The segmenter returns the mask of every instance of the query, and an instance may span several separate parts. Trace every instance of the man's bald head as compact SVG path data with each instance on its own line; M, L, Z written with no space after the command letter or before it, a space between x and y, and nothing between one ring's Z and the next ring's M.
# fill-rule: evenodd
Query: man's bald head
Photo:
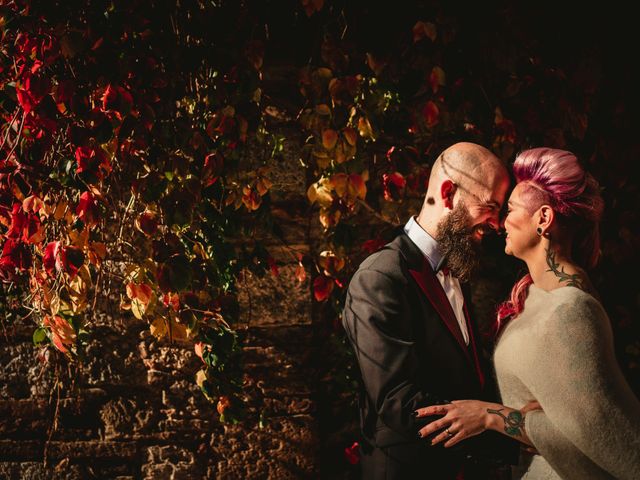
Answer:
M461 142L453 145L445 150L438 158L433 165L429 181L427 196L436 195L442 181L448 179L454 182L463 194L477 194L484 190L492 190L508 176L507 170L500 159L482 145L466 142Z
M468 207L474 224L486 224L497 229L499 220L498 214L509 186L509 178L507 170L502 161L486 148L477 144L466 142L460 142L449 147L439 156L432 167L426 197L417 221L431 234L435 233L437 224L453 210L455 204L461 201Z

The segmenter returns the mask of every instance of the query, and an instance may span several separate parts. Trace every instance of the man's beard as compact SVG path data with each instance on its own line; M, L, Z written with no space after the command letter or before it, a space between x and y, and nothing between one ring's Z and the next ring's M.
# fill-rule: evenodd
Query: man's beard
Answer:
M445 263L452 274L462 282L467 282L478 266L480 261L480 242L475 239L474 235L479 228L470 226L471 218L468 209L461 201L457 205L450 214L438 223L436 234L439 250L445 259Z

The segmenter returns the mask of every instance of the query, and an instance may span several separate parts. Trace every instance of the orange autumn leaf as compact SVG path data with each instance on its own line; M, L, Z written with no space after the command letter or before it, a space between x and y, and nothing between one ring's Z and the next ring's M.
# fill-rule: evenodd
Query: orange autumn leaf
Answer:
M356 130L350 127L349 127L342 129L342 133L348 144L354 147L356 146L357 138Z
M265 166L258 168L257 175L256 188L259 195L264 196L269 190L273 184L267 177L268 171L269 173L269 168Z
M437 93L440 87L444 86L446 83L446 78L444 70L440 66L435 66L432 70L429 79L429 83L431 87L433 93Z
M301 3L305 11L306 17L311 17L314 13L319 12L322 8L324 4L324 0L301 0Z
M88 249L88 254L89 262L94 265L99 266L104 259L106 258L107 252L106 244L101 242L90 242Z
M256 190L249 186L244 186L243 191L242 202L249 211L254 211L256 210L261 206L262 198Z
M330 183L331 188L334 190L339 198L343 198L347 192L348 186L348 175L345 173L338 173L331 176Z
M365 199L367 191L365 180L362 175L356 174L354 173L349 175L348 182L349 196L353 198L359 198L363 200Z
M338 135L336 131L332 129L325 129L322 134L322 143L325 149L330 150L334 148L338 139Z
M167 308L171 308L176 312L178 312L180 308L180 296L176 293L167 293L162 296L163 303Z
M76 338L76 332L68 321L62 317L57 315L48 316L48 315L43 318L43 324L50 329L52 342L57 349L63 353L69 354L69 347L75 344Z
M299 261L297 266L295 270L295 274L294 274L296 279L299 283L303 283L306 279L306 271L301 261Z
M201 342L196 342L194 345L194 350L196 354L201 360L202 362L206 364L203 357L205 347L207 346L205 343Z
M413 42L416 43L421 40L425 38L429 38L433 42L435 42L437 35L437 30L435 25L430 22L418 21L414 26L412 30L413 32Z
M335 210L323 208L320 211L319 218L320 222L325 229L327 229L338 224L341 217L341 210Z
M132 312L137 319L142 319L145 313L146 313L153 298L153 291L151 287L144 283L137 284L134 282L129 282L126 287L126 294L131 300L131 308Z
M320 104L315 107L315 109L316 113L320 115L327 116L331 114L331 111L329 106L325 104Z
M225 410L231 406L231 402L229 398L228 397L223 395L219 397L216 408L218 412L220 415L224 415Z

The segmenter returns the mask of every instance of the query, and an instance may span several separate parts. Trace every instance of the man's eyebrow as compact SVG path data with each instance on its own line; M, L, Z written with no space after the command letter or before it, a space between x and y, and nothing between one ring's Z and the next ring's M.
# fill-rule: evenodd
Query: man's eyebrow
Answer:
M500 205L497 201L493 200L486 200L482 202L484 206L495 209L500 209Z

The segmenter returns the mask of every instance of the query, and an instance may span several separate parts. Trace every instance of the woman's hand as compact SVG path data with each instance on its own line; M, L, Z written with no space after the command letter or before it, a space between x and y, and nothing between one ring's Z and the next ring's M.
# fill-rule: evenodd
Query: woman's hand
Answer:
M435 445L446 440L445 447L450 447L467 438L480 434L489 428L487 410L502 407L498 404L472 400L459 400L448 404L425 407L416 410L416 418L432 415L445 415L441 418L428 424L420 430L420 434L423 438L439 430L444 430L432 440L431 444Z

